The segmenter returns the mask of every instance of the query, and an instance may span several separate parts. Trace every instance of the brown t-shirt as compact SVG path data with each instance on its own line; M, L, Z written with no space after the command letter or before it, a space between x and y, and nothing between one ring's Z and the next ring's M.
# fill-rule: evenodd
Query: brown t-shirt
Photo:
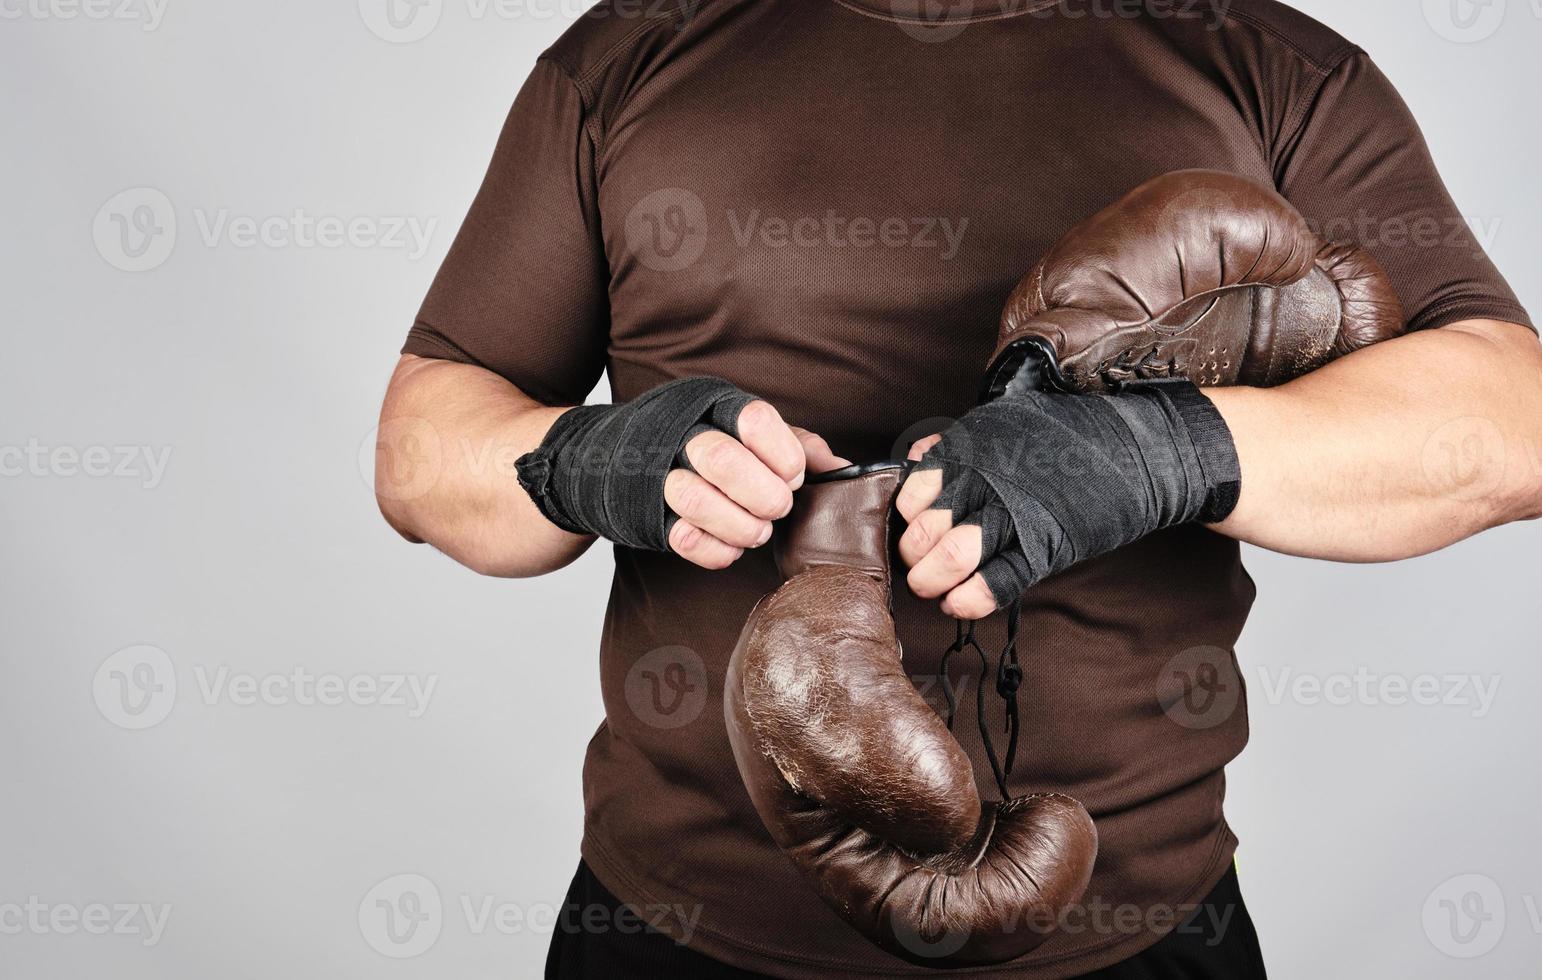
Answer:
M884 0L693 0L685 6L606 0L541 58L513 108L483 187L407 341L406 352L482 365L547 403L578 404L607 369L618 401L677 377L719 375L758 395L859 462L904 455L910 437L970 408L1009 288L1066 229L1150 177L1184 167L1222 168L1273 183L1329 237L1359 239L1387 267L1416 330L1478 317L1528 321L1460 217L1404 104L1362 50L1277 2L1127 4L964 0L941 18L918 20ZM1255 594L1234 542L1192 526L1158 534L1031 590L1023 615L1022 740L1012 792L1063 791L1084 801L1098 821L1102 851L1084 909L1039 951L1012 966L961 972L979 977L1064 978L1124 959L1151 944L1222 877L1236 844L1223 818L1224 768L1248 739L1243 684L1232 650ZM620 549L599 658L607 718L587 750L584 854L601 880L627 903L680 910L663 923L715 958L780 977L926 975L872 947L822 904L768 838L743 791L724 732L720 678L750 606L779 583L768 555L753 552L726 572L705 572L673 556ZM901 590L895 609L908 667L933 703L943 703L935 675L953 624ZM993 786L971 710L978 665L961 661L952 672L963 706L956 726L984 788ZM998 620L980 629L986 648L996 650L1005 631ZM991 693L987 721L1000 732L1002 703Z

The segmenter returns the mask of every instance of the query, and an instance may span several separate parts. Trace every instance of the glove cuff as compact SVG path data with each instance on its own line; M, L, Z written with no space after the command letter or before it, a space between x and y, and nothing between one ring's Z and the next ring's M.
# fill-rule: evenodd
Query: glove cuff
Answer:
M1195 519L1201 523L1214 524L1225 520L1235 509L1240 499L1241 485L1240 463L1231 430L1213 403L1191 381L1176 380L1148 382L1149 387L1158 389L1170 402L1196 448L1208 491L1207 498Z

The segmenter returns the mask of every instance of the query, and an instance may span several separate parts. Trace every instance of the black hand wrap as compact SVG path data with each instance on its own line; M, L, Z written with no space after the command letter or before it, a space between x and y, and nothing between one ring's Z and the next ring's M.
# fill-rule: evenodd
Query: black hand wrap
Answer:
M943 471L943 490L933 508L951 511L955 523L981 526L983 554L981 572L1000 607L1016 601L1028 587L1075 564L1132 543L1157 530L1193 521L1216 523L1232 513L1240 492L1240 467L1230 431L1212 404L1188 381L1175 380L1130 384L1115 394L1066 394L1018 390L968 412L927 455L917 469Z
M628 547L667 552L669 532L676 518L664 501L664 483L672 468L690 468L684 459L684 445L702 431L720 430L737 439L737 418L745 406L756 399L728 382L714 378L690 378L662 385L623 405L580 406L558 417L538 449L521 457L516 464L520 484L550 522L571 533L594 534Z

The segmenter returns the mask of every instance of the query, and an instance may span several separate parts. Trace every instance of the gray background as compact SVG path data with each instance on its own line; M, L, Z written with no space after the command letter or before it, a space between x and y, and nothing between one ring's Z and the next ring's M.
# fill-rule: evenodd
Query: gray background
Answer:
M601 717L594 657L610 562L606 548L545 581L483 581L427 549L403 545L377 516L366 473L378 403L404 331L481 177L498 126L535 57L579 12L575 3L444 0L398 30L375 2L8 2L0 5L7 347L0 369L0 786L0 978L534 977L577 853L582 749ZM1542 738L1535 559L1542 527L1509 527L1432 557L1391 567L1341 567L1251 553L1262 596L1240 650L1252 697L1253 744L1231 771L1229 814L1242 839L1243 879L1276 977L1534 977L1542 954L1542 796L1533 755ZM1523 122L1542 88L1542 3L1429 0L1297 3L1368 48L1413 104L1463 210L1496 230L1492 253L1532 309L1542 308L1536 126ZM1398 703L1396 688L1331 704L1304 686L1271 692L1281 678L1333 685L1362 669L1398 684L1457 674L1500 685L1488 711L1462 691L1438 704ZM425 711L362 694L340 704L313 703L276 684L296 671L387 686L406 674L435 685ZM296 208L313 218L363 222L346 245L290 235ZM405 890L424 902L417 933L385 934L377 899L400 904ZM95 908L126 904L170 909L163 931L113 912L104 935ZM429 230L426 250L368 234L396 218ZM244 221L277 218L263 241L243 238Z

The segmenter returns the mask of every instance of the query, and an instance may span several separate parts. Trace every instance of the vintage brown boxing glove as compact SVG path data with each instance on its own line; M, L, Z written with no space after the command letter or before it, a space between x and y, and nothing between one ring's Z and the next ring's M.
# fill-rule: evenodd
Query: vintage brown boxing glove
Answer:
M1339 356L1402 333L1406 325L1394 290L1373 256L1355 244L1325 244L1296 209L1272 189L1235 174L1190 169L1155 178L1069 231L1020 282L1007 303L984 391L986 399L1001 394L1015 379L1068 392L1104 391L1131 380L1182 377L1200 386L1273 386L1309 372Z
M943 470L943 489L934 506L951 511L955 524L978 524L982 531L982 575L1000 606L1010 605L1037 581L1178 523L1222 521L1236 504L1243 478L1227 423L1196 387L1279 384L1315 369L1336 357L1399 334L1405 325L1392 285L1370 255L1355 245L1324 245L1297 211L1274 191L1233 174L1183 170L1148 182L1066 234L1016 287L1003 312L999 343L986 377L983 405L966 414L927 455L920 468Z
M1065 908L1079 899L1089 882L1098 847L1094 824L1081 803L1061 795L1039 795L982 804L969 760L942 720L920 697L904 669L890 609L890 532L893 496L907 469L903 464L879 464L812 481L799 491L792 514L778 525L773 547L787 582L755 607L741 636L725 677L725 713L732 749L752 801L768 831L829 905L872 941L906 960L935 967L1002 962L1024 954L1044 942Z

